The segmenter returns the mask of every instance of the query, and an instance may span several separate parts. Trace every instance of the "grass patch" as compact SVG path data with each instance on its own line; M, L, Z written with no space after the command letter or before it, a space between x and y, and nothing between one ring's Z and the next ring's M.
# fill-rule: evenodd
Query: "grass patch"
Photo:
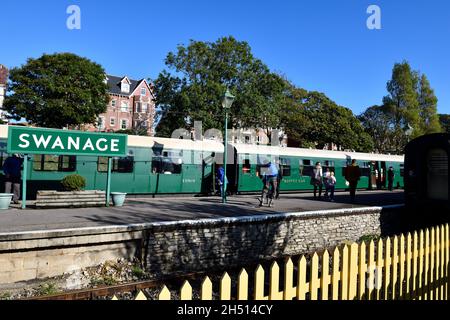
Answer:
M376 234L372 235L366 235L362 236L359 240L359 242L368 242L373 241L375 242L381 239L381 236L379 235L375 235Z
M54 295L58 293L58 289L55 283L51 282L47 282L49 283L44 283L40 285L36 288L36 294L39 296L45 296Z

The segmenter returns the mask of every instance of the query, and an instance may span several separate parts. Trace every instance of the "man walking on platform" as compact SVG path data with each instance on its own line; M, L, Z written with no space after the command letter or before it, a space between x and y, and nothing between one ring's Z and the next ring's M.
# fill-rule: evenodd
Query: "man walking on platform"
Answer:
M22 160L17 153L12 157L8 157L5 161L3 167L3 171L5 175L5 193L9 193L13 192L13 202L18 205L20 197L21 172Z
M394 178L395 178L394 168L392 166L389 168L388 175L388 187L389 191L393 191Z
M356 159L352 160L352 164L348 166L347 167L345 171L345 177L346 179L349 183L350 195L351 199L351 203L355 203L357 185L359 180L360 180L361 174L359 166L357 164Z

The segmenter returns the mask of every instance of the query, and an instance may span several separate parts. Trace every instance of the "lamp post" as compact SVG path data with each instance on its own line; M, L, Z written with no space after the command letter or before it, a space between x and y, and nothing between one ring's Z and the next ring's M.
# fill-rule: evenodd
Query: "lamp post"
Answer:
M228 130L228 113L231 108L235 98L230 92L228 88L223 99L222 105L225 111L225 123L224 156L224 179L223 184L222 199L222 203L226 203L227 201L226 197L227 187L227 158Z

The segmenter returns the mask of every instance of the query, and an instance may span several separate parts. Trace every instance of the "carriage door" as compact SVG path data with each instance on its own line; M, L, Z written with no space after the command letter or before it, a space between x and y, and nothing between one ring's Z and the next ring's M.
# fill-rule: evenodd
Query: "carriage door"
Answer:
M386 188L387 176L387 166L385 161L381 162L381 169L380 173L381 179L381 186L382 188Z
M448 187L448 156L447 152L443 149L432 149L428 152L427 159L427 193L428 199L437 200L449 200Z

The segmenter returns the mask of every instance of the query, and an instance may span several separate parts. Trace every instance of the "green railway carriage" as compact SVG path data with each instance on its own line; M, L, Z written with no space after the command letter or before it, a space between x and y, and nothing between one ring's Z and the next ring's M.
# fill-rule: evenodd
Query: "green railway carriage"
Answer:
M311 190L311 176L316 163L321 162L323 169L329 168L335 173L337 181L336 189L346 189L345 168L353 159L357 160L361 170L361 179L357 187L364 189L387 188L387 181L386 174L389 167L393 166L395 174L394 186L398 188L403 187L403 167L404 157L387 155L358 153L294 148L287 148L268 146L240 144L230 144L228 152L228 162L234 161L235 165L231 165L227 168L231 174L230 180L232 184L231 189L235 192L240 193L260 191L262 189L261 166L265 160L272 160L279 159L283 175L283 179L280 187L281 191L298 191Z
M129 136L128 143L128 156L120 158L113 158L113 163L111 181L111 191L116 192L126 192L130 194L193 194L208 193L213 187L216 154L223 153L223 144L212 141L198 141ZM34 199L38 190L61 190L60 181L69 174L78 174L86 178L87 183L86 190L105 190L107 175L107 158L88 156L68 156L34 155L28 157L29 167L27 178L28 182L27 195L29 199ZM7 126L0 126L0 159L2 166L7 156L7 139L8 131ZM0 176L0 191L4 188L4 177L2 172Z
M132 194L211 194L214 190L216 164L223 163L224 144L210 140L198 141L175 139L129 136L128 141L128 156L119 158L113 158L111 188L113 192L124 192ZM277 156L281 163L284 177L281 186L282 192L311 190L310 179L316 162L320 161L324 168L328 167L335 172L337 180L337 189L345 189L344 168L353 159L358 160L362 174L359 188L372 189L379 187L386 187L387 179L377 179L376 172L387 172L388 167L393 166L395 171L395 187L403 187L403 156L339 152L242 144L229 144L227 175L230 181L229 190L236 193L258 192L262 189L261 172L264 159L273 159ZM86 190L105 190L107 177L107 158L90 156L70 156L34 155L28 157L27 188L27 199L34 199L38 190L61 190L60 181L69 174L79 174L87 179ZM7 144L8 126L0 126L0 161L2 165L7 156ZM0 192L4 187L4 174L0 171Z

